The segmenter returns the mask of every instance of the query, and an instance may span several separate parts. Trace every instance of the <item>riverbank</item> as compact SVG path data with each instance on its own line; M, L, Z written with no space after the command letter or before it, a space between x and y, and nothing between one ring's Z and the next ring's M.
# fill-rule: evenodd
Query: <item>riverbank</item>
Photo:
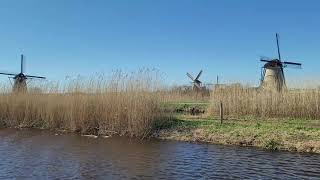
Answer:
M143 138L154 137L160 139L207 143L227 145L233 145L255 147L273 151L280 150L302 152L320 153L320 120L292 119L271 119L263 118L259 119L251 117L243 118L230 118L229 115L222 125L219 120L213 117L208 116L207 109L210 103L206 102L161 103L150 94L146 93L134 93L134 97L130 91L125 94L117 95L99 94L95 96L91 95L76 94L41 96L30 95L8 96L3 96L0 99L2 106L3 112L0 116L0 127L31 128L48 129L69 132L75 132L83 135L106 136L125 136ZM112 99L113 105L109 103ZM60 111L63 106L64 111Z
M165 122L158 124L152 136L160 139L207 143L228 145L251 146L273 151L280 150L299 152L305 152L320 153L320 120L288 119L257 119L253 118L233 119L227 119L221 125L220 120L211 117L183 115L176 115L176 116Z
M156 139L206 143L212 144L229 145L233 145L249 147L256 147L267 150L274 151L282 151L301 152L316 153L320 154L320 120L314 120L282 119L231 119L225 120L221 125L220 120L203 116L179 115L175 117L157 124L156 125L151 133L151 137ZM74 131L69 129L50 129L58 133L81 133L83 136L94 137L102 136L100 137L123 136L115 131L110 131L107 136L100 134L89 132L82 133L78 131ZM51 128L37 127L21 127L17 126L13 128L20 129L30 128L41 129L49 129ZM5 125L1 125L0 128L9 128Z

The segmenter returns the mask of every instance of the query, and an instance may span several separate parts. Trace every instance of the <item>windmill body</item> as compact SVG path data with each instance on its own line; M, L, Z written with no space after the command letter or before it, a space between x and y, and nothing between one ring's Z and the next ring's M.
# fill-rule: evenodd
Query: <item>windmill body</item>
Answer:
M27 80L30 79L44 79L46 78L41 76L37 76L25 75L24 72L24 65L25 67L24 60L24 55L21 55L21 69L20 73L14 74L16 73L6 73L0 72L0 74L9 76L10 79L11 77L14 81L13 88L13 92L16 93L27 92Z
M285 77L284 78L283 68L279 60L272 60L272 61L265 64L263 68L263 80L261 86L265 89L280 91L286 88Z
M300 63L281 61L281 57L279 45L279 37L277 33L276 35L277 46L278 54L278 59L261 58L260 61L265 63L263 67L262 68L261 79L261 83L260 87L263 89L278 91L278 92L283 90L286 89L286 82L284 72L284 68L290 67L295 68L301 68L302 64Z
M27 90L27 79L23 74L19 74L17 75L12 79L14 79L13 92L26 92Z

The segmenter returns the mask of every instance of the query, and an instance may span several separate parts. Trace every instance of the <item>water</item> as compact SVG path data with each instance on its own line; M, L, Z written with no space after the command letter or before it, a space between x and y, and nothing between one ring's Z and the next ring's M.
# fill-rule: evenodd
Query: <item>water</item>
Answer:
M283 152L273 152L273 153L252 148L242 148L230 146L224 146L168 141L163 141L151 140L147 141L129 140L125 138L108 138L110 139L82 137L74 134L62 135L56 135L52 132L36 130L24 130L4 129L0 131L0 179L120 179L231 179L320 179L320 155L310 154L303 154Z

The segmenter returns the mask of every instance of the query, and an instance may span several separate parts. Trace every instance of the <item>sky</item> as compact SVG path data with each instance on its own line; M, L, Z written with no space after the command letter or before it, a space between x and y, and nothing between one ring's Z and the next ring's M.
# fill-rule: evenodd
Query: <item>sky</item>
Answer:
M320 76L320 51L320 10L320 1L314 0L303 1L299 0L270 0L266 1L250 0L134 0L9 0L0 0L0 70L7 72L19 72L20 64L20 54L24 54L26 58L26 74L46 76L49 81L62 81L67 76L88 76L101 72L108 74L115 70L136 71L142 68L154 68L158 70L167 84L186 84L190 82L186 75L187 71L195 76L202 68L204 72L200 79L205 83L213 83L218 75L223 83L238 82L254 85L259 84L261 67L260 56L277 57L275 34L279 32L282 60L302 63L302 69L286 69L287 80L291 82L298 81L317 81ZM1 83L9 80L4 76L0 76Z

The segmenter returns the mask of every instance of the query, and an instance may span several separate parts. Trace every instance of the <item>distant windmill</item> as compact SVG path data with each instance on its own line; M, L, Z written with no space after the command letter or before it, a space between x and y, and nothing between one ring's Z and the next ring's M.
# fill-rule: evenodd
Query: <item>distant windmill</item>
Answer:
M21 55L21 69L20 73L10 73L0 72L0 74L10 76L9 78L13 78L14 82L13 88L13 92L26 92L27 90L27 80L30 79L45 79L45 77L37 76L26 75L24 74L25 64L24 59L24 55Z
M193 86L193 90L201 90L202 88L202 83L199 79L203 71L201 70L197 76L196 78L192 78L194 77L189 73L187 73L187 75L192 81Z
M260 61L265 63L266 64L262 67L261 80L261 87L265 89L280 91L286 88L286 84L284 72L284 68L290 67L295 68L301 68L302 63L286 62L287 61L282 62L281 57L279 45L279 37L277 33L276 35L277 46L278 54L278 59L272 59L264 57L261 57Z

